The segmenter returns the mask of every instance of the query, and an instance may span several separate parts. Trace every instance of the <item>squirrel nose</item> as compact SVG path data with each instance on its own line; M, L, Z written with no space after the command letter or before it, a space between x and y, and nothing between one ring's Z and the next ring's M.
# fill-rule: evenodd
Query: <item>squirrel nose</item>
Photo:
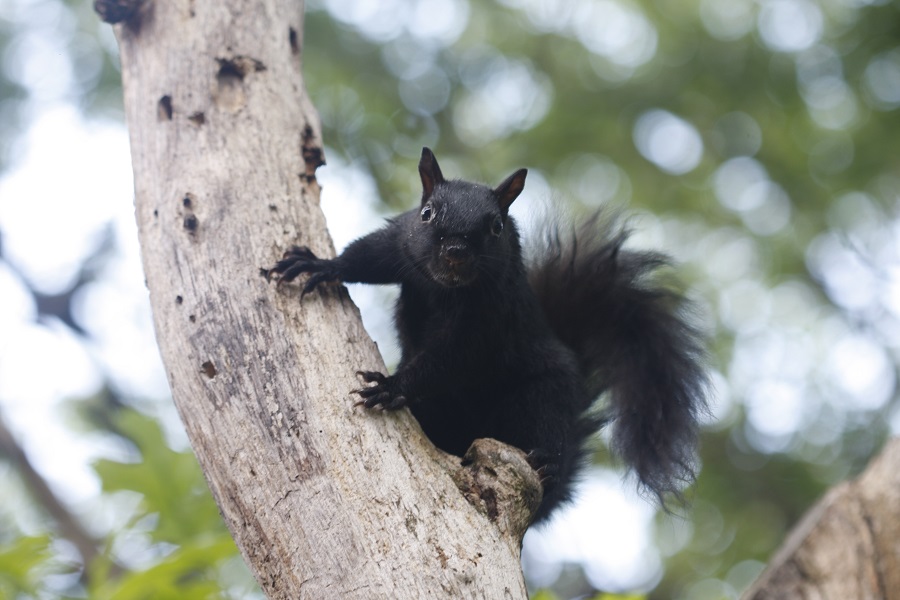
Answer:
M443 254L446 261L452 266L456 266L468 261L470 259L471 253L467 245L461 242L453 242L445 246Z

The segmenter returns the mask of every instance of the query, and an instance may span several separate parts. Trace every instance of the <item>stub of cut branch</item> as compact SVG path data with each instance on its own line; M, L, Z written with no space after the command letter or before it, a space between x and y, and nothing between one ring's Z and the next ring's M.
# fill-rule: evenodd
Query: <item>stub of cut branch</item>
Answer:
M497 525L509 543L519 546L530 523L542 500L542 485L539 475L530 465L523 451L493 439L476 439L467 452L460 467L451 472L454 481L470 503Z

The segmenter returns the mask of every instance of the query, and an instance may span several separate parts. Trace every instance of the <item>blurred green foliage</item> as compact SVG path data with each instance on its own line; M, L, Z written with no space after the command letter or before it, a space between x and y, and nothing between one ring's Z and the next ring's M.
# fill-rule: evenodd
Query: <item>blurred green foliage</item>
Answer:
M221 518L202 480L202 474L194 456L188 452L177 452L169 448L158 423L134 411L117 414L116 423L119 432L136 446L140 456L140 461L127 463L103 459L94 463L94 469L102 483L102 490L107 493L128 490L141 494L143 508L135 514L137 520L152 514L159 515L149 535L153 542L177 543L186 538L202 538L211 533L222 533Z
M5 598L13 598L20 594L25 594L35 596L40 588L40 579L47 571L48 565L54 560L49 547L51 540L50 535L32 536L23 535L12 539L0 547L0 595Z
M585 599L586 600L645 600L646 596L629 594L622 594L600 593ZM560 600L560 596L548 590L539 590L531 596L532 600Z
M115 41L109 26L99 21L92 8L92 3L82 0L5 0L0 11L0 134L0 170L4 169L21 154L15 144L18 136L47 107L60 102L73 104L91 116L103 115L121 119L121 82Z
M805 510L829 486L859 471L888 434L900 428L896 389L900 327L900 251L897 213L900 195L900 2L881 0L445 0L311 0L308 5L303 56L307 85L321 116L328 155L372 178L385 214L411 206L419 190L415 164L423 144L435 149L447 174L495 183L520 165L530 168L528 188L577 213L600 203L626 205L637 214L638 237L677 255L696 293L711 336L717 399L703 442L703 468L682 535L662 516L656 533L666 569L649 598L736 598ZM141 500L129 519L110 533L103 561L89 567L87 583L69 583L78 594L114 598L206 597L249 592L245 580L229 581L237 557L191 455L170 449L151 418L127 411L107 427L135 447L135 462L100 461L94 466L106 497L135 493ZM15 158L15 138L47 102L74 102L88 114L118 117L120 92L112 37L83 0L18 0L0 14L0 170ZM20 534L0 537L0 596L46 597L42 574L77 571L45 535ZM52 55L60 81L49 81L35 61ZM118 564L136 552L153 558ZM141 551L116 549L129 538ZM547 588L535 598L566 597Z
M131 409L122 408L115 412L105 432L129 450L132 460L100 459L93 465L105 496L104 507L121 516L104 541L100 553L79 577L80 566L57 547L53 548L51 535L14 537L5 545L0 546L0 594L4 598L84 597L114 600L241 598L263 597L246 568L209 492L193 452L171 450L157 420Z

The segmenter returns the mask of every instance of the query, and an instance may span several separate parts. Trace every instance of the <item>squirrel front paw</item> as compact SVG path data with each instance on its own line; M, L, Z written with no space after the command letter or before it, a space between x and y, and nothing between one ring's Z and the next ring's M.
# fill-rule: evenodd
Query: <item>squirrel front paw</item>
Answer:
M354 404L363 405L367 408L381 407L388 410L396 410L405 406L408 402L406 397L400 393L397 384L397 379L378 372L368 371L358 371L357 375L363 379L365 383L374 383L375 385L351 391L363 398Z
M292 246L271 269L260 269L260 274L270 281L274 278L278 280L278 285L292 281L302 273L313 273L302 289L301 297L312 291L321 283L340 280L340 275L334 260L320 259L306 246Z

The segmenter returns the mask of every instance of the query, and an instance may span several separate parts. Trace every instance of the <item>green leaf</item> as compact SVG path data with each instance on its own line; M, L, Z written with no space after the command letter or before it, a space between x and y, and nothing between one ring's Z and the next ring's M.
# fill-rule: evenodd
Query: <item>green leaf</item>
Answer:
M92 589L91 597L100 600L161 600L170 599L177 600L205 599L219 596L220 589L215 568L220 562L234 557L237 553L237 547L228 535L209 536L181 546L157 564L147 569L128 573L119 579L102 582Z
M42 577L50 570L53 557L50 547L51 538L47 535L40 536L26 536L20 537L7 544L0 547L0 598L13 598L20 594L37 594Z
M157 421L136 411L126 411L117 416L116 422L123 434L135 444L142 458L141 462L126 463L105 459L97 460L92 467L101 479L103 491L108 492L128 490L139 493L143 496L141 513L135 518L156 513L160 521L150 532L153 541L181 544L195 537L218 531L225 531L218 509L208 489L196 459L192 453L174 451L167 445L162 431Z

